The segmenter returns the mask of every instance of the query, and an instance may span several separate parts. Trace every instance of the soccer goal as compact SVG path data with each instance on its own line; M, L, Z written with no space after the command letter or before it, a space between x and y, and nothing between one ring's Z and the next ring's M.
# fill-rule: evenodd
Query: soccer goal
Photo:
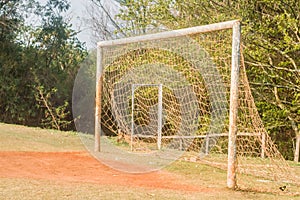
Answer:
M227 187L232 188L240 187L251 188L258 186L243 176L246 175L253 176L260 180L272 182L272 187L277 188L283 181L291 183L290 168L266 132L256 109L251 93L241 55L241 26L238 20L219 23L121 39L99 42L97 48L96 102L95 119L95 151L101 151L101 138L105 137L113 143L126 151L148 155L152 152L172 150L184 153L185 158L192 158L203 163L227 170Z

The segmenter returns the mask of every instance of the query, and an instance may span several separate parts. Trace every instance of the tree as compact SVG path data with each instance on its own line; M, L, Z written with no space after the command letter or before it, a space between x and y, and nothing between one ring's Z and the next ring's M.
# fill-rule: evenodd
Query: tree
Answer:
M28 26L24 22L15 29L15 37L12 38L10 44L14 47L14 51L7 48L3 49L4 53L0 60L1 66L1 71L0 82L2 87L0 89L1 98L0 103L0 108L3 114L0 116L0 120L6 122L60 129L69 129L73 128L72 124L71 103L73 81L74 81L80 63L86 55L85 47L80 43L76 37L76 32L71 29L71 25L63 18L62 13L67 11L70 6L66 0L49 0L44 6L34 1L28 1L27 4L14 4L14 9L19 10L25 10L22 14L21 19L25 18L28 13L26 12L30 7L30 11L34 10L37 19L41 19L40 24Z
M150 15L157 5L152 3L152 1L148 0L143 1L135 0L112 0L108 1L98 0L90 0L93 7L87 8L89 14L89 18L87 19L91 24L92 29L94 33L96 40L104 40L113 39L143 34L151 32L156 32L159 27L155 26L157 25Z
M171 28L179 28L217 22L237 18L242 20L243 25L244 51L247 70L258 108L267 129L280 148L285 157L291 159L289 152L291 149L285 149L287 144L291 144L289 137L294 138L294 160L299 162L300 140L300 89L299 91L300 73L299 69L300 61L300 33L299 29L300 23L300 2L295 0L282 1L270 0L259 1L255 0L249 1L202 1L189 0L185 1L158 1L157 8L152 10L153 13L149 14L158 23ZM132 14L127 11L127 15Z
M87 21L93 31L94 39L98 41L101 40L105 40L117 38L126 36L126 34L123 29L124 29L122 22L115 17L118 12L119 6L118 2L114 0L105 1L101 0L90 0L92 6L87 8L88 16L88 18L84 20Z
M293 137L295 138L294 149L294 161L299 161L300 141L300 89L299 85L300 81L300 73L299 69L300 63L300 33L299 29L300 21L300 2L292 0L286 1L275 1L253 1L249 3L253 11L251 12L241 12L245 22L245 51L248 70L254 93L258 101L258 107L269 130L273 137L282 139L281 143L288 139L289 132L293 132Z
M13 119L18 119L20 122L25 120L24 116L20 112L20 108L18 108L18 104L22 103L21 98L22 93L28 92L24 85L24 90L20 91L18 87L21 83L20 84L20 79L21 75L27 71L20 67L21 65L22 49L18 43L17 38L20 31L24 26L24 18L19 14L18 10L24 7L24 4L21 4L20 1L13 0L1 1L0 6L0 85L0 109L2 114L1 117L2 120L8 122L13 122L12 118ZM22 109L27 110L24 106Z
M300 60L300 2L296 0L277 1L275 0L265 0L261 1L255 0L246 1L216 0L188 0L184 1L174 0L118 0L121 6L120 12L117 16L122 22L126 21L126 28L122 28L127 32L134 32L137 34L145 33L150 29L156 28L175 29L200 25L235 19L241 19L243 25L244 53L246 67L250 82L260 114L268 131L285 157L289 159L293 157L295 161L299 161L300 137L300 90L299 86L300 78L299 70ZM294 149L294 155L292 155L292 149Z
M44 125L59 129L70 129L70 125L72 122L71 106L72 88L75 77L80 63L84 58L86 54L84 48L75 36L76 36L76 32L71 29L71 25L67 23L61 14L69 9L70 5L65 1L49 0L46 5L38 8L41 10L40 15L42 22L41 26L31 32L33 42L29 47L34 46L36 51L35 53L38 58L35 62L31 71L36 92L35 97L39 108L43 113L43 117L42 115Z

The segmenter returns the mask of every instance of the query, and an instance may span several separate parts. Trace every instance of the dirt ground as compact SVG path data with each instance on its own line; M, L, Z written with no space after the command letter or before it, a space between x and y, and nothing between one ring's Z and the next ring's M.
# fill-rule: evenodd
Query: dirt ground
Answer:
M85 152L10 152L0 152L0 178L28 178L61 181L97 183L109 185L116 185L134 187L140 187L153 188L188 191L193 192L202 192L209 191L209 188L201 188L179 182L173 174L172 175L167 172L162 172L162 171L143 174L130 174L114 170L102 164Z
M104 165L87 152L76 133L68 132L62 132L0 123L0 200L5 199L21 200L44 199L109 199L158 199L163 200L172 199L198 199L223 199L238 199L254 199L258 200L273 199L299 199L300 196L290 196L283 192L274 194L254 191L234 191L226 188L226 173L218 169L196 163L178 161L163 169L156 172L137 174L132 174L118 171Z

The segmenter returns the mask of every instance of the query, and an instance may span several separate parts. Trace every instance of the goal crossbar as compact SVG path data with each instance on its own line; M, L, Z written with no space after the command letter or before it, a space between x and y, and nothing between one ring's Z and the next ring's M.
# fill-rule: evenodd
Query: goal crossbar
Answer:
M239 21L237 20L231 20L233 21L229 21L217 23L206 25L180 29L150 34L144 35L125 38L118 39L105 41L101 41L97 43L98 47L103 47L107 46L120 45L132 43L143 42L154 40L179 37L186 35L191 35L195 34L221 30L233 28L234 24L239 23Z

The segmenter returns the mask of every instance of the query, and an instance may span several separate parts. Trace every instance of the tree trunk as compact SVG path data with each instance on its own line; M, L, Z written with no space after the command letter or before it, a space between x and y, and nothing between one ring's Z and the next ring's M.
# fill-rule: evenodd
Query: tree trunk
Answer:
M299 162L299 158L300 144L300 132L296 133L296 148L294 154L294 160L295 162Z

